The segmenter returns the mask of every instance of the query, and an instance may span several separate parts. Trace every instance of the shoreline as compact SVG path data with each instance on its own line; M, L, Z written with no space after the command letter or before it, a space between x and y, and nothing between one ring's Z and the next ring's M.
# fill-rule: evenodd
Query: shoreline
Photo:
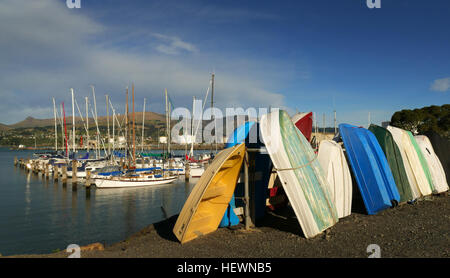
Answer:
M119 242L104 246L104 250L81 251L81 258L206 258L210 257L233 258L315 258L325 257L366 258L371 254L366 252L368 245L373 244L379 245L381 250L381 257L450 257L450 250L446 247L450 246L450 199L447 193L435 196L428 196L423 199L412 204L404 204L398 207L385 210L376 215L370 215L356 211L349 216L339 220L337 224L321 234L311 239L306 239L303 235L295 215L290 207L273 213L269 213L250 230L246 231L243 224L229 228L221 228L213 233L201 237L182 245L171 232L178 215L173 216L163 221L149 225L138 232ZM6 256L2 258L66 258L69 254L64 250L56 253L44 254L27 254ZM97 248L102 249L103 246L90 245L87 249Z

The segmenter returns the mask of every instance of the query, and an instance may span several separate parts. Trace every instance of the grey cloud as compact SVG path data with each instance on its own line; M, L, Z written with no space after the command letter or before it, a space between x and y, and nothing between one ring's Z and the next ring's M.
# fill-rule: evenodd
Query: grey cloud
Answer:
M98 102L104 103L104 94L108 93L118 106L123 105L125 87L134 81L138 100L146 97L152 111L162 112L163 89L167 87L176 105L190 107L193 95L203 98L214 65L218 65L216 69L216 91L215 100L218 106L278 106L284 103L282 94L272 92L272 85L280 82L280 73L271 61L269 67L260 61L246 61L243 65L241 59L218 56L214 53L200 53L196 46L177 37L156 33L152 33L158 43L167 47L160 47L159 51L173 52L182 51L187 55L163 55L151 51L138 53L117 49L106 41L95 42L94 38L102 36L103 32L112 32L108 28L82 15L75 13L59 1L45 0L39 1L8 0L0 2L0 59L2 63L0 70L0 96L6 100L0 103L0 123L12 123L22 120L28 115L36 117L53 117L51 99L54 96L58 102L64 101L70 103L69 87L73 87L80 103L82 96L91 96L90 84L95 84ZM101 114L104 105L99 105L99 114ZM265 69L254 72L254 68ZM193 53L195 57L190 57L188 53Z
M448 78L437 79L433 81L430 88L432 91L436 91L443 92L448 91L450 88L450 77L446 77Z

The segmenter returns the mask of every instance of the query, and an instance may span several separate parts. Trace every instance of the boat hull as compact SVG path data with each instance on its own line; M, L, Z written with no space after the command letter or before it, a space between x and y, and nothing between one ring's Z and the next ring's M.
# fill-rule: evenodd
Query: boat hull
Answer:
M176 180L177 180L177 177L173 177L171 178L157 179L144 181L146 180L141 181L130 179L129 180L123 179L101 178L99 178L95 179L95 184L97 188L115 188L136 187L153 186L167 184L171 183Z
M408 134L405 130L391 126L386 127L391 133L395 141L401 152L404 165L405 169L414 199L416 199L422 196L430 195L432 192L429 183L425 174L419 158L417 152L414 147Z
M306 238L314 237L333 225L338 222L338 216L336 208L332 200L327 180L311 146L303 134L296 128L288 114L282 110L278 110L262 116L260 123L262 137L266 147L283 187L295 213Z
M433 183L434 189L436 193L441 193L449 190L449 187L447 181L445 172L443 167L438 157L435 152L431 143L427 136L421 135L417 135L419 136L414 136L418 145L421 150L424 157L428 165Z
M392 172L398 190L400 195L400 202L406 202L410 200L414 199L408 179L408 177L404 165L401 153L399 148L395 142L391 133L386 129L382 127L371 124L369 129L376 137L382 149L386 156L387 160Z
M311 141L312 130L313 120L312 121L313 113L311 112L307 113L299 113L295 114L292 118L292 120L296 126L302 133L306 138L309 141Z
M173 231L175 235L181 243L185 243L203 235L209 234L217 229L232 197L243 161L245 153L245 144L240 144L230 148L220 151L215 158L205 171L191 192L184 205L178 217L175 225Z
M346 124L339 124L339 132L342 138L346 151L348 160L359 189L368 214L375 214L384 209L391 207L392 204L401 200L391 171L386 158L376 138L371 132L364 128Z
M447 184L449 184L450 186L450 154L449 156L450 150L450 140L446 139L442 137L437 133L433 131L428 131L423 134L426 135L430 141L433 147L434 151L439 159L443 167L446 176Z
M334 141L330 140L324 140L320 142L318 154L318 160L327 178L332 198L337 210L339 219L345 217L351 214L352 196L352 181L350 172L342 147Z

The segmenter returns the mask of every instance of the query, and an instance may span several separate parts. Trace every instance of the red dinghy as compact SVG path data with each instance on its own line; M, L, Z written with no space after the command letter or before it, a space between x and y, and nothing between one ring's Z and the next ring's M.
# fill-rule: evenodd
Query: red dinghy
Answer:
M313 118L313 113L311 112L306 112L304 113L299 113L295 114L292 118L292 120L297 128L298 128L310 143L311 139L313 121L312 116Z

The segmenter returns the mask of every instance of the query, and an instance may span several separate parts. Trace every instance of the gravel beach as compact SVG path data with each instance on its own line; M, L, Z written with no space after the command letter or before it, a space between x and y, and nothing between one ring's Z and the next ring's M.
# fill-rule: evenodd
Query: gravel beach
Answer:
M367 248L370 244L380 245L381 257L450 257L450 199L447 194L438 196L431 196L411 204L404 204L392 209L385 210L376 215L367 215L355 201L352 215L342 219L334 226L315 238L309 239L305 238L290 206L275 213L271 212L252 229L247 232L242 225L231 228L222 228L211 234L204 236L182 245L177 240L172 232L177 216L172 217L164 221L149 226L125 240L105 247L103 251L81 251L81 258L205 258L213 257L226 258L284 258L339 257L361 258L368 257ZM52 258L63 258L69 255L63 251L57 253L38 255L27 255L9 256L27 258L37 257Z

